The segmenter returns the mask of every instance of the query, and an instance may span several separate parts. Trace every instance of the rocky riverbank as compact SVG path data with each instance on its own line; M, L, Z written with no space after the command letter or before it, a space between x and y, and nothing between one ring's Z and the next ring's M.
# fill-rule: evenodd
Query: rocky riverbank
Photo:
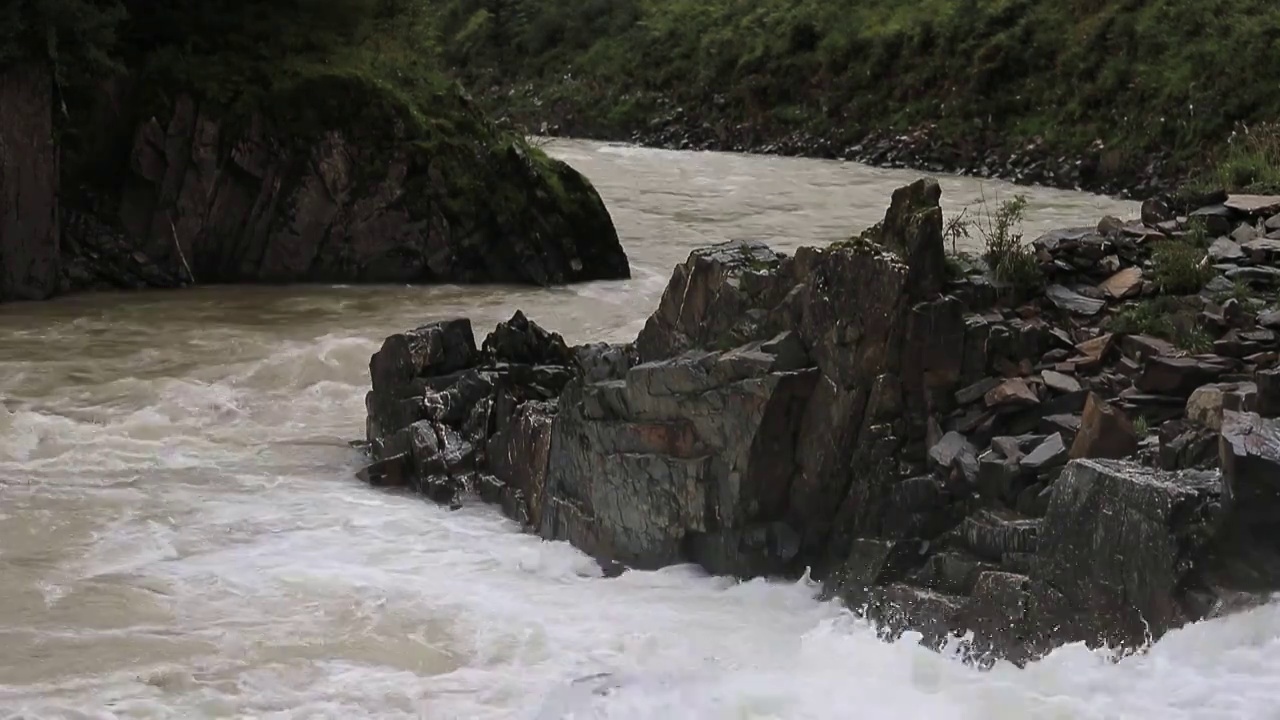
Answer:
M853 131L845 126L828 132L814 132L763 121L753 122L722 118L704 108L691 109L665 99L653 101L662 109L646 122L616 125L569 106L542 98L531 86L493 88L477 94L488 111L530 134L551 137L578 138L627 143L665 150L734 152L851 161L878 167L941 172L1137 199L1174 191L1184 183L1186 171L1167 154L1153 149L1142 163L1115 167L1114 154L1101 145L1067 154L1035 139L1011 147L1006 137L975 131L959 139L938 131L933 124L923 124L906 132Z
M935 648L958 635L970 660L1026 662L1065 642L1138 648L1173 628L1259 601L1280 586L1280 373L1277 362L1280 198L1217 195L1151 199L1138 219L1048 233L1024 250L996 225L983 258L947 257L938 185L924 180L896 191L883 222L847 241L783 256L758 243L735 242L696 251L675 270L658 308L632 344L571 346L518 313L477 344L469 320L442 321L389 337L372 359L366 435L373 461L360 475L377 486L408 488L450 505L477 494L546 539L568 540L614 570L696 562L717 574L794 576L810 568L829 594L872 619L888 637L913 629Z

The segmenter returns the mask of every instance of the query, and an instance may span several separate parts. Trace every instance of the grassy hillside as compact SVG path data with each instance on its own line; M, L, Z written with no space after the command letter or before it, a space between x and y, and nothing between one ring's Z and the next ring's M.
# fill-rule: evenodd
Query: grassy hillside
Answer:
M1233 155L1234 180L1243 185L1273 181L1267 166L1228 142L1246 127L1280 117L1280 5L1270 0L719 0L431 0L442 55L491 106L529 123L565 123L579 132L623 137L669 118L732 135L745 124L760 145L800 132L835 147L858 142L870 134L921 130L954 156L1020 151L1033 144L1041 156L1091 157L1097 179L1187 174Z

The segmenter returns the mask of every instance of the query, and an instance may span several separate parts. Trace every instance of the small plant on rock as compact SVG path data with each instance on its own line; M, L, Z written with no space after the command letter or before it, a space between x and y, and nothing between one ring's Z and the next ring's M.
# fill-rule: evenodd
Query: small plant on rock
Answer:
M1107 328L1110 332L1133 335L1149 335L1169 341L1177 347L1195 353L1207 351L1212 348L1212 339L1200 324L1194 309L1173 297L1158 297L1129 305L1119 311L1107 321Z
M1027 205L1026 196L1017 195L1003 202L993 211L989 210L984 199L982 203L982 210L977 219L965 225L964 237L969 237L968 228L972 228L983 241L984 248L982 256L996 281L1009 286L1016 291L1027 292L1043 285L1044 278L1034 253L1024 243L1021 228Z
M1133 423L1133 427L1136 435L1140 438L1147 436L1150 432L1149 422L1145 416L1141 415L1137 415L1134 419Z
M1228 300L1233 299L1242 304L1250 303L1254 300L1259 300L1258 295L1247 283L1237 280L1232 282L1231 287L1225 290L1213 293L1210 299L1220 304Z
M1163 293L1174 294L1196 294L1214 277L1214 272L1207 262L1205 253L1189 240L1162 240L1153 246L1151 262L1152 278Z
M1195 218L1190 221L1187 226L1183 241L1195 248L1206 250L1212 244L1212 239L1209 234L1205 222L1199 218Z

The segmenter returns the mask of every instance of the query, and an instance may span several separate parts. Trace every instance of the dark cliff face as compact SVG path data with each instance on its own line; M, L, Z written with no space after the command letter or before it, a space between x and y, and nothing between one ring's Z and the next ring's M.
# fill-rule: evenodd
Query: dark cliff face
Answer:
M59 253L58 190L59 152L54 140L52 82L50 69L38 62L16 66L0 71L0 300L35 300L47 298L59 289Z
M412 101L368 79L338 74L311 77L276 93L270 111L233 112L182 94L164 112L99 133L92 151L105 159L78 163L59 176L59 152L53 138L51 77L32 68L16 68L2 75L3 231L0 242L3 276L0 299L42 299L57 293L110 288L178 287L189 284L335 282L373 283L492 282L546 285L629 277L629 265L608 212L591 184L570 167L493 128L459 96L448 93L430 117ZM122 92L111 100L117 117L127 118L140 103L141 92Z
M555 161L541 162L516 144L491 149L476 143L472 161L484 169L443 166L435 155L436 148L421 148L405 137L379 137L357 126L324 128L314 139L287 136L256 116L246 129L235 130L208 107L183 97L165 121L153 118L138 128L128 168L114 205L125 237L137 238L147 256L177 271L187 262L196 282L501 282L551 284L628 276L627 263L608 214L592 188L571 169Z

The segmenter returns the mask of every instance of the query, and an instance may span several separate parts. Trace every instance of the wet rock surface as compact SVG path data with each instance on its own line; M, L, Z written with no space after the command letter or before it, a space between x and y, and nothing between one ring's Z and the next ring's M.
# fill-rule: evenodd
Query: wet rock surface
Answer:
M964 650L974 662L1028 661L1065 642L1137 648L1168 631L1280 588L1280 505L1280 448L1273 339L1256 332L1267 303L1244 298L1179 297L1192 329L1217 342L1235 332L1249 353L1187 349L1176 326L1150 323L1157 337L1117 322L1163 290L1143 279L1113 282L1117 274L1148 267L1164 230L1120 221L1051 234L1032 245L1047 282L1015 300L995 292L981 271L954 276L945 263L937 185L923 180L897 192L883 222L849 240L784 256L759 243L739 241L697 250L675 270L658 307L633 344L571 346L518 313L477 345L466 320L437 323L390 337L371 361L367 481L413 489L451 505L479 495L544 538L566 540L615 569L697 562L712 572L743 577L815 573L829 594L876 621L887 636L914 629L934 646L971 633ZM1232 222L1264 201L1219 201L1209 214ZM1162 226L1186 209L1144 208ZM1205 288L1226 272L1204 273Z

